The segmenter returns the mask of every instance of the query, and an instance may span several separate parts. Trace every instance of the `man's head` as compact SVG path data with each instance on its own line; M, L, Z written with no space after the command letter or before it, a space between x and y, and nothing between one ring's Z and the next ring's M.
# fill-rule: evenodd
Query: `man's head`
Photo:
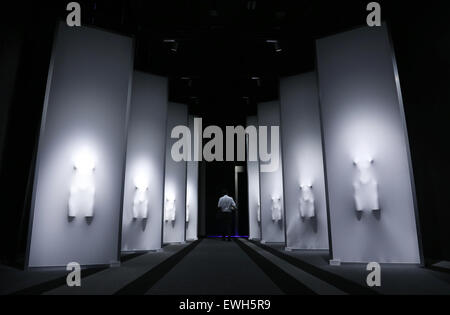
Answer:
M222 196L224 196L228 195L228 190L227 189L223 189L221 192Z

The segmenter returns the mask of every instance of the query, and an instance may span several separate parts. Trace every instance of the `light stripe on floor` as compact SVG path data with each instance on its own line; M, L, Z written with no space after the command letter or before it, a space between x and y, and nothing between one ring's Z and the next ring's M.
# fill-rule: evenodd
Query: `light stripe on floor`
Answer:
M179 263L192 251L202 242L202 240L198 240L186 246L181 250L167 259L162 263L155 267L150 270L137 279L123 287L114 294L116 295L142 295L146 293L156 283L168 273Z
M171 245L166 247L160 252L152 252L135 258L124 263L118 268L110 268L86 278L82 278L82 286L80 287L69 288L68 286L64 285L53 290L46 292L45 295L111 295L115 293L132 282L141 277L154 268L163 263L171 257L187 247L189 245Z
M210 295L227 296L239 296L243 295L262 296L282 295L283 291L279 287L250 257L234 242L224 242L219 239L204 239L202 243L192 251L169 272L149 289L146 294L153 295L208 296Z
M345 292L326 282L298 268L278 257L268 252L248 241L244 239L240 239L244 244L262 256L278 266L281 269L309 288L316 293L322 295L346 295Z
M280 249L279 249L253 241L251 241L252 244L257 246L296 267L328 283L332 283L336 287L350 295L375 295L379 294L378 292L346 278L333 272L327 271L313 264L309 263L295 255L295 252L286 252Z

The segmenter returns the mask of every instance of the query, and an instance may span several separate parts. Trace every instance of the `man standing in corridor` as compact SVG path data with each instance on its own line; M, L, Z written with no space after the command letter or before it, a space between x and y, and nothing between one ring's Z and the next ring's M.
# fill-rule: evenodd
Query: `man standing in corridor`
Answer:
M223 195L219 200L218 206L219 210L218 219L219 219L223 241L227 240L230 242L231 240L233 216L233 210L238 210L235 202L232 198L228 196L228 192L225 190L223 190L222 195Z

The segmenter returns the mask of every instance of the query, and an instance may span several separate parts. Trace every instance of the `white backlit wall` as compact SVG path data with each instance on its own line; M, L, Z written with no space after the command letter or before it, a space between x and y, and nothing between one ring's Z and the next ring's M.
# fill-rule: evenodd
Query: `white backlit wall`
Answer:
M187 174L186 201L187 199L186 207L186 238L188 241L197 240L198 238L198 201L199 169L199 162L191 161L187 163ZM189 128L191 131L192 138L191 145L192 150L194 147L194 136L198 137L200 140L202 136L200 130L196 136L194 133L194 116L189 116Z
M283 154L283 171L286 221L287 249L328 249L328 222L322 148L319 102L317 83L317 78L315 73L308 73L281 79L280 92L281 102L281 131Z
M166 162L165 175L165 214L163 222L163 239L164 243L182 243L186 241L186 204L187 162L175 162L171 153L173 144L179 139L171 139L172 130L177 126L188 126L188 109L186 104L169 103L168 111L167 130Z
M259 173L259 163L247 160L247 164L248 186L248 196L249 218L249 227L250 239L259 240L261 239L260 219L260 196ZM247 118L247 126L258 126L258 120L256 116L251 116ZM247 136L247 153L248 151L248 138Z
M317 45L318 70L324 135L324 146L325 152L333 258L345 262L416 263L421 261L415 215L415 201L407 137L399 81L395 61L386 26L369 28L365 27L318 40ZM356 186L366 201L358 206L355 198ZM366 183L365 189L360 183Z
M119 239L125 157L127 120L131 89L134 50L132 39L97 29L82 27L70 28L61 23L56 36L50 68L40 135L31 213L31 239L29 245L28 266L33 267L64 266L71 262L77 262L83 265L103 265L117 262L120 248ZM69 199L73 206L69 214Z
M281 139L280 142L280 160L278 168L273 172L260 172L260 189L261 211L261 225L262 243L285 243L285 234L284 207L282 170L281 153ZM280 126L280 106L278 101L277 101L258 104L258 122L259 126L268 126L268 148L271 148L271 126ZM277 211L281 207L281 217L277 220L273 220L273 213ZM265 164L261 160L261 165Z
M128 134L128 143L123 210L122 231L122 251L140 251L161 249L162 244L162 220L164 201L164 180L165 150L160 150L166 146L166 129L168 98L168 82L166 78L156 76L139 72L134 72L133 91L131 101L130 118Z

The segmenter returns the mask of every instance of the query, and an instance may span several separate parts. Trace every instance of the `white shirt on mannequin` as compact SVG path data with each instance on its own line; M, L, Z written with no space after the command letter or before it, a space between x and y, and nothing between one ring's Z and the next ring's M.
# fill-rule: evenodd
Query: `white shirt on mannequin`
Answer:
M260 223L261 221L261 206L259 202L258 201L257 208L257 222Z
M186 223L189 223L190 221L190 206L188 203L186 206Z
M376 211L380 210L379 200L378 193L378 184L373 173L372 166L374 162L371 158L366 160L356 161L354 163L357 168L357 175L353 184L354 188L354 196L356 211L360 212L365 211Z
M138 219L144 219L144 220L148 218L148 206L149 202L148 198L149 190L149 181L147 177L142 174L138 174L134 179L134 183L135 189L133 201L133 210L132 208L133 215L133 219L137 220Z
M165 219L166 222L174 222L176 219L176 212L175 199L168 199L170 198L166 199Z
M304 185L300 187L301 194L300 201L300 217L302 218L306 218L310 219L315 217L316 216L315 209L315 199L312 185Z
M272 219L274 222L278 222L282 220L282 211L281 198L274 197L273 199L272 197L272 209L271 207L272 213Z
M80 215L89 218L94 217L94 213L95 195L96 191L94 174L95 170L95 166L94 161L83 156L83 158L79 158L74 164L74 175L70 189L70 193L68 205L69 211L68 216L72 218Z
M134 195L133 206L133 218L136 219L147 219L148 217L148 188L138 187L136 187L135 196Z

